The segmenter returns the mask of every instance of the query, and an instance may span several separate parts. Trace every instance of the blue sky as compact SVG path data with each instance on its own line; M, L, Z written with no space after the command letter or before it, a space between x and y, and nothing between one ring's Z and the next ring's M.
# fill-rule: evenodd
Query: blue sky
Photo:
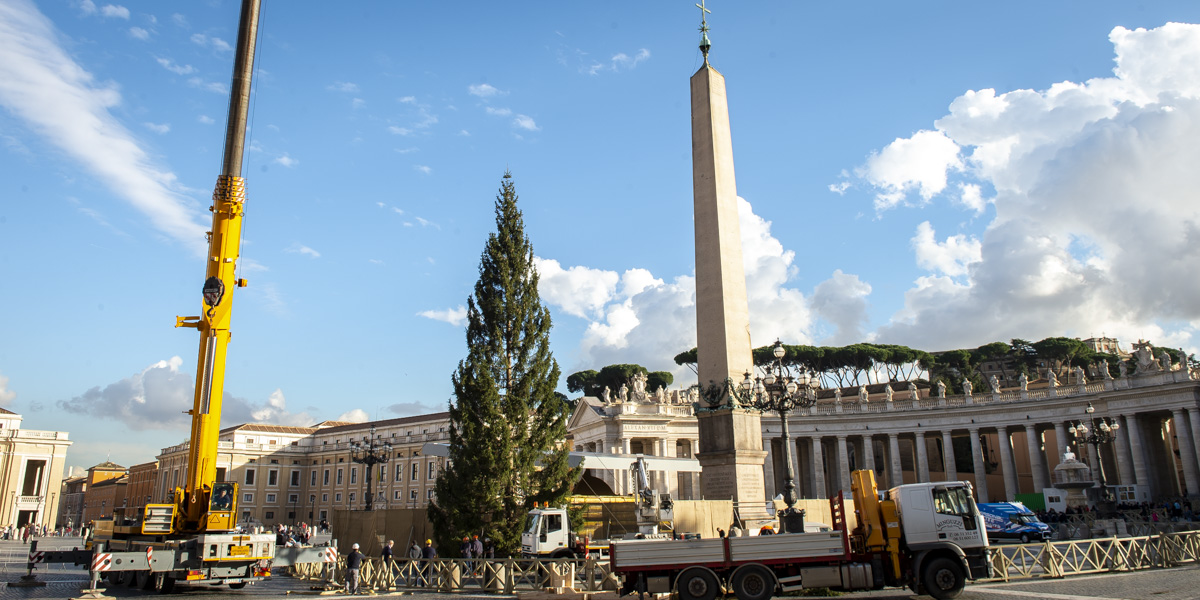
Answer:
M554 319L553 350L565 373L627 361L690 378L670 358L695 344L688 78L699 68L698 11L688 2L537 3L329 3L265 1L245 173L249 185L241 272L251 283L235 296L225 421L309 424L326 419L384 418L445 410L453 367L466 354L460 311L471 292L501 175L512 169ZM1200 305L1196 248L1200 97L1200 27L1200 6L1193 3L736 3L713 0L711 63L727 77L754 342L841 344L873 339L936 350L1018 338L1107 335L1196 350ZM199 310L208 198L219 170L237 15L236 1L188 3L0 0L0 315L0 404L25 415L25 427L71 431L70 465L141 462L186 437L196 358L196 332L173 329L174 317Z

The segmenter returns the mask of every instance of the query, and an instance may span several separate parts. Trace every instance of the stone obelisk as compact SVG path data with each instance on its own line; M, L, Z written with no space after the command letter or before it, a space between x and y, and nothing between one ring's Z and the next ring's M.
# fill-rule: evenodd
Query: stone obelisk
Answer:
M702 9L701 44L705 64L691 77L691 108L696 265L697 369L702 395L698 417L702 494L707 499L734 499L742 517L765 516L764 461L759 412L741 407L731 398L729 386L741 383L744 373L753 371L746 286L742 253L725 78L708 63L709 43L703 5Z

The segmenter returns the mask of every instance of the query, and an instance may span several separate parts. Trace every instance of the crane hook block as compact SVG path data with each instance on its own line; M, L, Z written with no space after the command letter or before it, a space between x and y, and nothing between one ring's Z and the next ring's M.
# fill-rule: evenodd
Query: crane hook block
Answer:
M242 279L237 279L236 282L237 287L242 288L247 287L248 283L248 280L241 278Z

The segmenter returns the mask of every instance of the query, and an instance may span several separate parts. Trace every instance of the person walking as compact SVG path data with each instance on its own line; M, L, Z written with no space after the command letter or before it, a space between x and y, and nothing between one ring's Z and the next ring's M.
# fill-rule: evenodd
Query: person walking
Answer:
M394 579L393 560L393 554L394 540L388 540L384 546L381 553L381 566L383 570L383 577L380 581L384 583L384 589L392 589Z
M489 536L485 536L483 543L484 557L488 559L495 559L495 545L493 540Z
M414 539L408 551L409 564L406 567L408 586L413 587L419 583L419 567L422 556L422 549L420 544Z
M471 552L474 558L476 558L475 565L475 574L477 575L483 570L484 566L481 560L484 556L484 549L483 544L480 540L478 535L474 535L471 544Z
M352 546L351 551L346 558L346 594L359 594L359 582L360 570L365 557L359 550L359 544L355 542Z
M432 539L427 539L424 547L422 550L422 559L423 563L422 568L423 575L426 581L430 581L430 576L433 560L437 558L438 554L432 543Z

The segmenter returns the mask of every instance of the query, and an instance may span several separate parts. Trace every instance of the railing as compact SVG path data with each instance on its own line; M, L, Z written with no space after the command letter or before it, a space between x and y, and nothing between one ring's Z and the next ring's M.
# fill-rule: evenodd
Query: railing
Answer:
M617 589L617 578L611 571L609 561L589 558L583 560L534 558L524 559L442 559L422 560L400 559L385 563L379 557L364 560L360 573L360 590L422 589L446 591L472 590L511 593L518 589L536 589L573 587L577 592L596 592ZM345 559L343 555L336 564L300 564L292 567L293 575L302 579L326 582L330 586L344 587L346 574Z
M1016 545L1003 545L994 547L992 563L994 579L1005 581L1036 577L1062 578L1067 576L1109 572L1118 572L1154 568L1167 568L1200 561L1200 531L1182 532L1140 536L1067 541L1047 541L1043 543Z
M0 430L0 439L26 439L49 440L68 440L68 432L43 431L37 430L9 429L7 430Z

